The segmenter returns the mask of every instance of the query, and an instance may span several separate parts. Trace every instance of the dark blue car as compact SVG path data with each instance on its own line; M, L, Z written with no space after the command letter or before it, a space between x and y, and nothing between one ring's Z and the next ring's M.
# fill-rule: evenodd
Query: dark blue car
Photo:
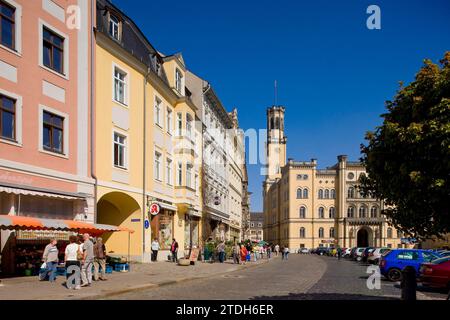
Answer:
M419 276L419 270L422 263L429 262L440 257L437 254L430 251L425 250L411 249L395 249L390 251L385 255L381 257L380 262L380 270L381 274L391 281L400 281L402 277L402 273L401 272L404 268L409 266L413 267L416 271L417 276Z

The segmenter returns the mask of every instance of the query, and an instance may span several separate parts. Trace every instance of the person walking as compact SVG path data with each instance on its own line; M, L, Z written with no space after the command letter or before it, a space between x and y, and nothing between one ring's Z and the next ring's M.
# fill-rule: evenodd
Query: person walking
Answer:
M65 259L64 257L66 272L66 280L72 275L76 272L68 273L68 268L71 266L75 266L79 268L81 271L81 267L79 259L80 251L80 247L78 243L78 237L73 235L69 237L69 245L66 246L65 253ZM76 281L75 290L79 290L80 288L80 283ZM69 284L66 281L66 285L68 289L69 288ZM80 281L80 279L77 280Z
M81 287L87 287L91 286L92 282L92 269L94 262L94 246L90 238L89 234L85 233L83 236L84 241L82 245L83 254L82 263L81 262L82 267L81 274L82 282Z
M219 257L219 261L220 263L224 263L225 253L225 244L222 240L222 242L220 242L216 249L218 251Z
M99 280L106 281L106 248L101 237L98 237L96 242L94 246L94 280L97 281ZM101 268L101 277L99 277L99 268Z
M266 247L267 259L270 259L271 257L271 251L272 253L271 246L269 245Z
M285 258L284 250L284 246L282 246L281 249L282 260L286 259Z
M58 256L59 252L57 246L57 240L55 239L51 239L49 244L45 247L43 255L42 260L46 265L45 277L42 277L45 279L47 274L49 274L49 282L52 282L51 283L55 282L56 277L57 265L59 260Z
M177 262L178 261L177 257L178 251L178 247L179 247L178 243L174 237L171 245L171 249L170 249L172 256L172 260L173 262Z
M277 257L280 251L280 247L277 243L275 246L275 253Z
M233 259L235 264L239 264L240 262L240 245L238 243L235 243L234 247L233 245Z
M337 254L338 260L341 260L342 250L339 246L337 249Z
M289 249L287 246L283 248L284 260L288 260L289 250Z
M152 255L151 256L151 261L156 262L157 260L158 252L160 249L160 245L157 238L155 238L151 244Z
M245 265L246 263L248 252L245 246L243 245L241 245L240 252L241 264Z
M264 246L261 245L259 248L260 259L262 260L264 257L264 253L265 249Z

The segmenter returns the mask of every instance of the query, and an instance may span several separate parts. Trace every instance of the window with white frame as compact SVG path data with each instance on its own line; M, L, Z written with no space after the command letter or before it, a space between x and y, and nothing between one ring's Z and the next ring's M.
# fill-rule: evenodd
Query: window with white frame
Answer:
M172 126L173 120L173 112L171 108L167 108L166 122L166 128L168 133L172 134L172 130L173 124Z
M4 1L0 1L0 44L9 48L9 49L16 50L16 41L15 37L16 29L16 8Z
M177 186L182 186L182 164L180 161L177 165Z
M13 141L17 141L16 126L17 128L16 121L16 100L7 96L0 94L0 138L9 140Z
M192 188L192 168L193 168L192 164L189 164L189 162L186 166L186 186Z
M126 98L127 100L127 82L128 78L127 73L119 69L118 67L114 67L114 100L122 104L126 105L127 103Z
M162 127L162 123L161 120L162 116L161 114L162 112L161 108L162 100L157 97L155 97L155 101L154 112L155 123L159 126Z
M180 70L178 69L176 69L175 76L175 83L176 89L181 95L182 91L182 86L183 76Z
M168 158L166 160L166 182L168 185L172 185L173 184L172 179L172 160Z
M155 153L154 164L154 179L160 181L161 181L161 160L162 156L161 153L160 153L156 151Z
M196 194L198 191L198 178L199 178L198 174L195 174L194 183L194 189L196 190Z
M44 66L57 72L64 75L64 55L65 45L64 47L65 38L56 33L52 30L44 26L42 31L43 37L43 44L42 42L43 50L43 62Z
M120 21L118 17L112 14L109 14L109 28L108 33L109 31L110 36L119 41L120 39Z
M177 136L182 136L182 113L177 113Z
M126 136L120 134L116 132L114 132L114 142L113 140L114 148L114 166L119 168L126 169L127 164L126 163Z
M193 120L191 115L187 113L186 116L186 133L188 138L191 139L192 139L192 124Z

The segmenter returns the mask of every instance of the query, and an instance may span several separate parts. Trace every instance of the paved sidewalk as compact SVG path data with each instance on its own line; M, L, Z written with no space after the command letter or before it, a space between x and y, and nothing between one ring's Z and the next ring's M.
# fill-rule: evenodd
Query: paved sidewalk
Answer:
M222 264L218 263L208 263L198 262L193 266L183 267L170 262L160 262L148 264L131 264L131 271L126 273L115 272L107 275L109 280L103 281L93 282L92 286L78 290L70 290L65 287L65 277L59 276L54 284L44 281L45 282L38 281L37 277L27 277L6 279L2 279L0 287L0 300L56 300L79 299L99 299L109 297L133 291L143 290L186 281L204 278L213 278L230 272L252 268L270 262L269 260L266 259L255 262L249 262L245 265L236 265L229 261Z

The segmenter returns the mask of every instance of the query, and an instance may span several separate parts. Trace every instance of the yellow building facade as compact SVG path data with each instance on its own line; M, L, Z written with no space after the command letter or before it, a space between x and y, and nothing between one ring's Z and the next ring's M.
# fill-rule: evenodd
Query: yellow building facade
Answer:
M165 56L156 51L134 23L123 13L107 1L97 1L97 27L96 31L95 84L95 174L97 181L97 206L96 219L98 223L111 224L134 230L128 242L128 233L118 233L105 236L105 244L110 255L125 256L130 251L131 259L137 261L150 261L150 245L153 239L157 239L161 247L159 260L167 259L172 239L176 239L179 245L179 257L184 256L191 244L198 247L200 238L202 206L200 190L201 158L201 137L198 133L195 115L196 108L189 98L189 93L184 84L186 69L182 55ZM149 212L156 205L160 212Z
M360 176L365 173L364 167L358 162L348 161L347 156L339 156L337 164L324 170L318 169L317 160L302 162L292 160L286 161L286 153L287 139L284 134L284 121L285 111L283 107L276 106L268 109L267 158L266 178L263 185L264 213L264 238L269 242L287 246L291 249L340 246L341 247L364 247L368 246L397 248L403 246L401 242L402 234L389 225L388 221L381 214L383 207L383 201L362 196L358 190L358 181Z

